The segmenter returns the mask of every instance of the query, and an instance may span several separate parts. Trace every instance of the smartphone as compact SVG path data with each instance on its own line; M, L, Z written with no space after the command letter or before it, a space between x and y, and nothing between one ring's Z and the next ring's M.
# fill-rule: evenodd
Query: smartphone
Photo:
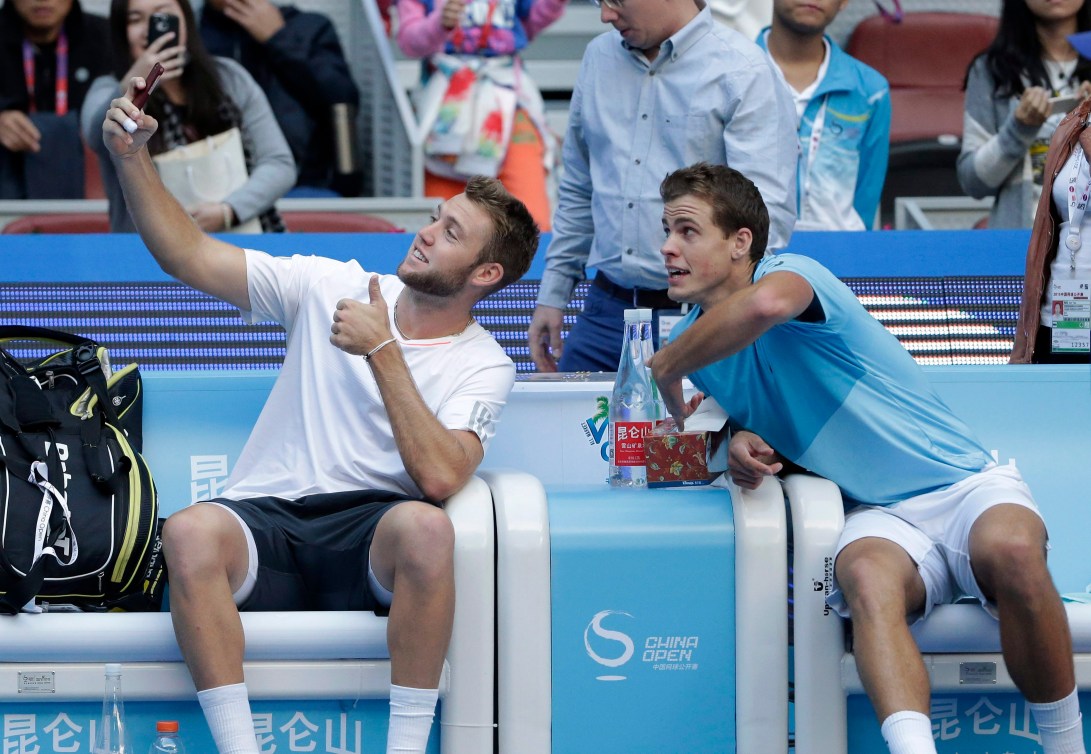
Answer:
M178 16L173 14L158 12L150 15L149 19L147 37L147 44L150 45L155 41L169 32L173 32L175 36L171 46L176 46L179 42L179 36L180 20Z
M1075 96L1061 96L1057 97L1051 97L1049 100L1051 114L1063 113L1067 113L1075 107L1079 102L1079 98Z
M157 86L159 78L163 74L164 70L163 66L157 62L146 76L146 85L144 89L136 93L133 98L133 104L139 109L143 110L151 94Z

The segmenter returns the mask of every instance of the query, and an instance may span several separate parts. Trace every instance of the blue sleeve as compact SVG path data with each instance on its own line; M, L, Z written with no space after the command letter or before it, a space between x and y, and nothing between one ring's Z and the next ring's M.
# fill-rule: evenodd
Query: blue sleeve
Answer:
M872 96L876 98L866 132L862 141L859 168L854 199L854 208L861 218L867 228L872 229L882 192L888 165L891 118L891 101L889 89L885 86Z

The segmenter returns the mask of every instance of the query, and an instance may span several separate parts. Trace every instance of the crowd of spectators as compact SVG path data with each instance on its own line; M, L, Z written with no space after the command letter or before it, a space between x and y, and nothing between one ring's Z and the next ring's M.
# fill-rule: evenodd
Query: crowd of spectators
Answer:
M83 154L79 136L78 114L94 78L109 72L109 56L103 54L102 43L108 36L106 20L83 11L78 0L6 0L0 10L0 199L32 199L83 198Z

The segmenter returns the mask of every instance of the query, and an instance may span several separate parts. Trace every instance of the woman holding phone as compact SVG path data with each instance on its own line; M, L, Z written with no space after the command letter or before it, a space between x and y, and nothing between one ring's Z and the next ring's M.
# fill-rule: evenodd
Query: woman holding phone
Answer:
M249 179L220 201L202 201L186 208L200 228L208 233L226 231L238 224L258 217L263 232L284 232L284 226L274 204L295 184L296 170L292 155L263 91L244 68L232 60L209 56L196 32L195 16L188 0L112 0L109 19L115 75L95 79L81 112L82 129L86 139L98 155L109 205L111 231L135 232L113 165L101 139L101 125L111 101L123 91L122 83L136 76L146 77L157 62L164 70L144 109L161 124L148 146L153 156L238 127ZM176 22L159 14L175 17Z
M1091 91L1091 61L1078 55L1066 37L1091 28L1091 6L1083 0L1003 0L997 35L987 50L972 61L967 76L962 146L956 167L962 189L975 198L995 197L989 220L990 228L1030 228L1043 186L1043 168L1052 135L1065 114Z

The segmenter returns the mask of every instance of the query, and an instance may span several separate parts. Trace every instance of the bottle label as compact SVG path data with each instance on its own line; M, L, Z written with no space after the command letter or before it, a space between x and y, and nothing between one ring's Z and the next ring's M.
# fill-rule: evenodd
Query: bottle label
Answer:
M613 463L617 466L645 466L644 445L644 438L652 431L652 422L615 422L613 426Z

